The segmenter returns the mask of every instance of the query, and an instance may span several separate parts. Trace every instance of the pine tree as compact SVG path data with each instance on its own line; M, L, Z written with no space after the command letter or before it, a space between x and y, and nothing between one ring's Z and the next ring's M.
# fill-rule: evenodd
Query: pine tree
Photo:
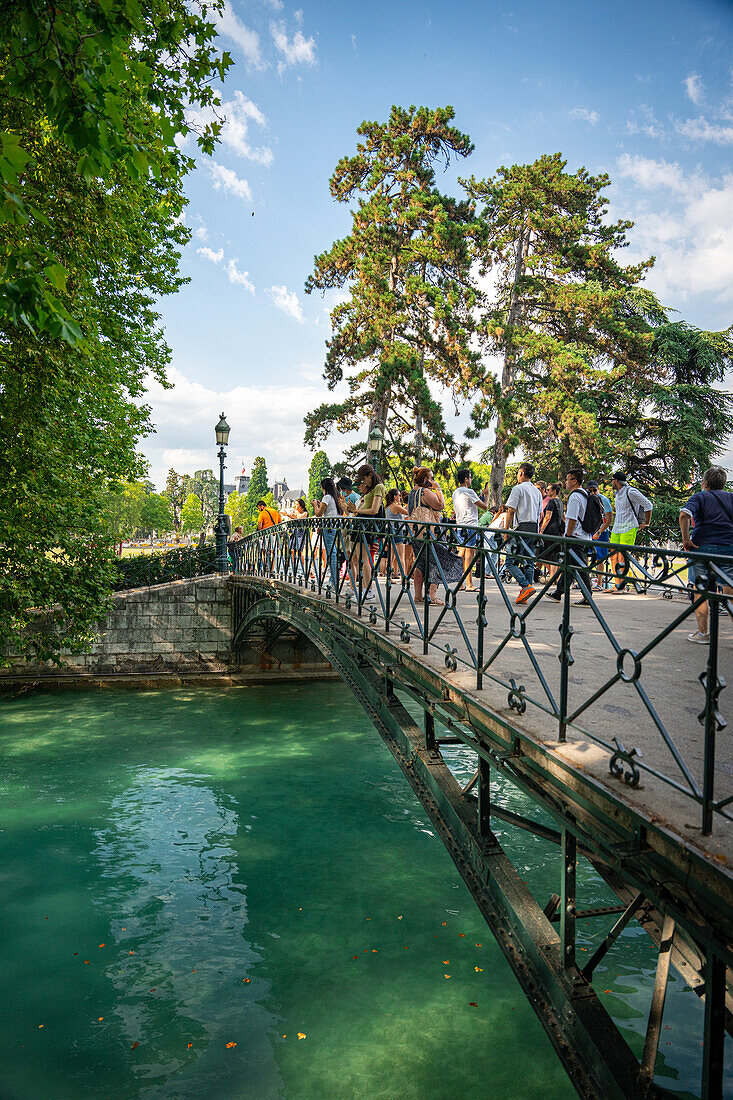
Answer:
M320 406L306 417L306 446L321 442L334 430L345 432L379 426L388 441L406 426L413 432L420 417L424 427L415 442L415 450L423 449L419 438L429 431L437 442L445 432L442 411L428 389L428 377L452 386L471 367L476 356L469 347L475 293L468 277L470 262L469 239L473 224L473 204L442 195L435 186L435 162L469 155L473 148L468 137L450 125L455 113L451 107L435 109L393 106L388 123L363 122L355 156L342 157L330 182L331 193L338 202L353 202L351 233L315 259L315 272L306 282L306 292L346 287L350 296L331 312L332 337L328 345L324 376L331 390L346 379L349 393L344 401Z
M171 468L168 472L166 483L166 487L163 493L170 503L174 525L177 531L180 527L180 514L182 505L184 500L183 477Z
M614 256L625 243L630 221L606 222L608 175L592 176L583 168L571 174L560 154L542 156L532 164L501 168L491 180L466 182L469 195L482 205L476 251L482 275L493 274L497 288L483 320L487 351L502 358L501 378L497 380L486 367L474 377L480 395L473 409L474 435L497 420L491 483L492 503L500 503L507 457L519 447L534 458L537 443L555 467L574 462L588 463L597 458L603 430L592 402L583 400L588 391L640 373L649 358L651 335L646 320L628 306L628 298L654 259L623 267Z

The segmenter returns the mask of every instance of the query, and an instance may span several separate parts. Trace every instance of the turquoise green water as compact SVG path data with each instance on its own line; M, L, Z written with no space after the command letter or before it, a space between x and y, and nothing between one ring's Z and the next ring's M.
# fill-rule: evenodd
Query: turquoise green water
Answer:
M550 1045L427 817L376 732L341 684L291 687L40 695L3 703L0 720L3 767L0 788L0 871L3 889L1 993L4 1010L0 1095L4 1098L79 1097L352 1098L563 1098L575 1095ZM608 1007L639 1043L643 1032L653 956L638 935L621 962L608 958ZM683 1089L692 1080L697 1049L696 999L676 983L669 996L666 1085ZM555 888L557 854L528 836L504 831L538 896ZM586 874L586 893L608 900L595 879ZM603 927L595 921L580 943L591 945ZM472 761L458 753L454 767L467 771Z

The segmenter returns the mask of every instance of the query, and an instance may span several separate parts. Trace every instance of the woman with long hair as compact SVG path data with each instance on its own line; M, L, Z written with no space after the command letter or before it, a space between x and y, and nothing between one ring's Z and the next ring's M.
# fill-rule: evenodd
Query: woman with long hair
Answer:
M391 550L393 580L402 581L402 576L406 574L404 552L405 545L403 533L405 526L393 521L388 527ZM394 488L387 491L385 498L385 519L395 521L406 518L409 514L407 507L403 506L400 491Z
M290 546L293 564L293 573L297 574L297 561L299 556L304 576L306 566L305 547L306 531L305 527L299 527L290 534ZM283 513L289 520L303 520L308 518L307 506L303 498L299 498L295 503L292 509Z
M328 477L322 479L320 484L323 496L320 502L313 501L315 518L335 519L341 516L343 512L339 493L332 478ZM323 540L326 558L329 566L332 584L335 592L338 587L338 566L337 531L334 526L323 528Z
M416 560L414 572L415 584L415 603L423 602L423 587L426 574L440 575L436 559L440 564L446 585L459 582L463 572L460 558L451 552L447 546L437 538L439 532L431 525L427 529L432 543L426 547L420 533L413 541ZM408 499L409 518L414 523L434 525L441 522L445 501L441 490L428 467L418 467L413 470L413 486ZM430 602L438 604L444 602L437 600L437 582L430 582L427 597Z
M352 578L357 579L360 567L362 572L362 597L372 603L376 598L375 594L369 591L372 580L373 554L379 540L379 531L377 523L369 527L367 520L372 517L380 517L384 515L383 505L386 491L382 479L370 464L366 464L358 469L356 481L360 496L357 503L348 502L347 506L351 515L355 518L365 521L363 530L357 530L354 538L350 559L353 570ZM358 587L353 585L358 592Z

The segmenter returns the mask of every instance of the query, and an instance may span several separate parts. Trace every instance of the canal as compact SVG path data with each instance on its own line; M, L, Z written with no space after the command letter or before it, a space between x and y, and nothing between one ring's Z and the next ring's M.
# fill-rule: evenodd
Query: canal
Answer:
M314 1100L355 1097L415 1100L501 1097L505 1100L562 1100L575 1095L549 1041L431 824L383 742L342 684L321 683L290 686L36 694L0 703L2 931L3 1056L0 1085L2 1098L167 1097ZM642 1047L655 954L639 926L630 928L603 963L607 1005L636 1051ZM672 975L661 1046L663 1083L686 1097L699 1080L699 1003ZM504 826L497 831L542 904L555 887L558 850L530 835ZM590 867L582 867L582 904L603 905L615 901ZM609 921L590 920L580 929L580 950L592 949ZM463 779L474 769L469 752L455 749L447 759ZM504 805L526 811L520 796L506 790Z

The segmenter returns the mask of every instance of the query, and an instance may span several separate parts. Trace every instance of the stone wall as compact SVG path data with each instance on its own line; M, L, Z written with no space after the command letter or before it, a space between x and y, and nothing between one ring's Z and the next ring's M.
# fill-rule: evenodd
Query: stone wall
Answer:
M230 666L232 631L232 599L228 578L213 575L114 594L114 609L100 627L99 633L88 652L79 654L62 652L62 669L50 663L31 663L18 658L7 668L0 669L0 682L23 679L77 679L130 674L144 675L226 672Z

